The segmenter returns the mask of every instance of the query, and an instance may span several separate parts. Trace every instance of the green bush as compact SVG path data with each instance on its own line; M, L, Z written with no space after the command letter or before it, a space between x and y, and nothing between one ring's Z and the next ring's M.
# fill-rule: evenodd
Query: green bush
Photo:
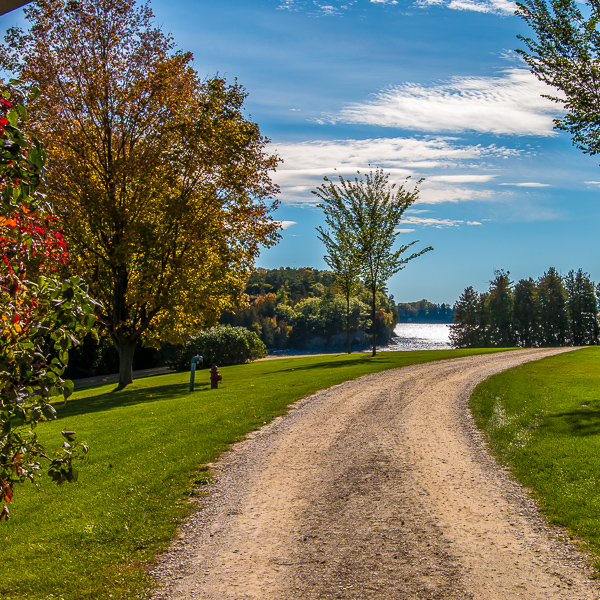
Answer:
M192 357L198 355L203 356L203 367L210 367L213 363L222 366L245 363L266 356L267 348L256 333L242 327L224 326L220 325L207 330L189 340L186 345L176 352L169 364L176 371L189 371Z

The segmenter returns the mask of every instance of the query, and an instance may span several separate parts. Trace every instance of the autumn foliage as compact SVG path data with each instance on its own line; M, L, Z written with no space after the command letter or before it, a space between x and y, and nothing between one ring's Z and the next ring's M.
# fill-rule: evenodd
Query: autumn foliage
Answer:
M31 107L34 134L43 139L49 152L48 195L54 205L71 252L69 270L81 276L103 308L97 311L98 321L120 354L120 388L130 384L134 350L139 343L180 342L217 320L221 311L239 304L245 283L261 249L277 242L279 225L272 217L277 189L270 177L279 160L267 151L268 141L244 112L245 91L237 82L229 83L217 75L203 81L193 67L192 54L176 50L173 39L156 27L150 6L130 0L83 0L76 2L34 1L24 9L31 30L10 29L0 50L0 66L43 90L43 94Z
M35 429L38 422L54 418L55 412L50 399L60 395L67 397L72 391L72 383L62 378L69 348L89 330L94 321L93 308L78 278L63 279L59 277L68 257L65 241L50 207L38 189L43 182L46 157L42 144L35 138L26 135L21 128L28 118L24 102L37 96L35 89L28 97L17 81L0 87L0 308L0 490L4 503L0 519L8 518L8 503L12 500L14 483L29 480L34 481L40 472L42 459L48 462L50 476L59 483L77 477L71 462L80 455L80 448L74 442L74 432L63 432L65 441L60 452L49 455L38 441Z

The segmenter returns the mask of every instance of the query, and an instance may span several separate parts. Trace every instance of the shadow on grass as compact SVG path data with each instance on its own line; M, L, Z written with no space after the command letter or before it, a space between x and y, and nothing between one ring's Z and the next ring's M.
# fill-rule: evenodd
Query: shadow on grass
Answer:
M96 395L80 398L73 398L65 404L59 402L55 405L58 419L109 410L116 408L136 405L145 403L171 399L188 394L189 383L181 383L158 386L151 386L133 390L127 388L121 391L114 389L100 392ZM256 376L267 374L271 375L286 374L292 372L313 371L313 372L343 368L347 370L363 367L371 363L375 371L381 371L391 367L402 367L447 357L447 351L421 351L414 354L416 358L401 361L385 352L377 355L363 354L350 359L342 358L335 360L322 360L309 364L300 364L295 360L293 366L286 367L282 365L265 363L255 363ZM196 382L195 392L205 392L210 390L210 382ZM371 369L364 369L362 375L370 374Z
M358 357L354 359L337 360L317 363L306 365L295 365L292 367L278 370L282 373L294 371L296 372L306 370L315 370L319 369L324 370L328 370L334 368L351 368L356 366L360 366L375 360L377 361L377 365L384 364L393 364L398 361L390 359L386 359L382 356L378 355L375 357L370 355L362 357Z
M102 392L97 395L88 397L71 399L64 403L59 403L55 405L57 412L57 419L97 412L110 410L114 408L131 406L151 402L155 402L163 400L170 400L178 396L189 394L189 383L182 383L145 388L137 390L109 391ZM210 382L206 383L196 383L194 393L210 390Z
M569 434L575 436L585 437L589 436L600 435L600 410L588 408L581 408L581 409L550 415L546 417L539 428L547 431L552 435L562 435Z

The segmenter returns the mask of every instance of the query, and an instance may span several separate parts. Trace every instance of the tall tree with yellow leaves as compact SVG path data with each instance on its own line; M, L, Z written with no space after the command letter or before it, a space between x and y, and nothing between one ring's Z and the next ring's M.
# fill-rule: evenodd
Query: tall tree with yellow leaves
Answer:
M153 15L148 5L136 6L135 0L37 0L24 11L32 26L27 33L17 28L9 30L0 63L22 81L34 83L44 92L30 109L36 129L34 133L45 140L50 160L48 174L49 193L71 252L70 269L84 278L92 295L104 305L98 316L120 354L120 389L130 383L134 349L140 338L150 344L159 340L179 341L216 319L223 309L238 304L244 285L260 249L276 243L279 225L271 216L278 187L269 179L279 160L265 150L268 141L243 113L244 89L217 76L202 81L192 66L192 54L174 50L174 41L153 25Z

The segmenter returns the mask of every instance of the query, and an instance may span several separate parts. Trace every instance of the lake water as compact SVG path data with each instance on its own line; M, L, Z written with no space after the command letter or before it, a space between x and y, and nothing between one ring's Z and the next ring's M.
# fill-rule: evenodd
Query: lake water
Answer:
M395 326L394 332L397 337L391 339L390 345L379 349L383 351L402 350L429 350L452 349L449 338L449 324L409 323L400 323Z

